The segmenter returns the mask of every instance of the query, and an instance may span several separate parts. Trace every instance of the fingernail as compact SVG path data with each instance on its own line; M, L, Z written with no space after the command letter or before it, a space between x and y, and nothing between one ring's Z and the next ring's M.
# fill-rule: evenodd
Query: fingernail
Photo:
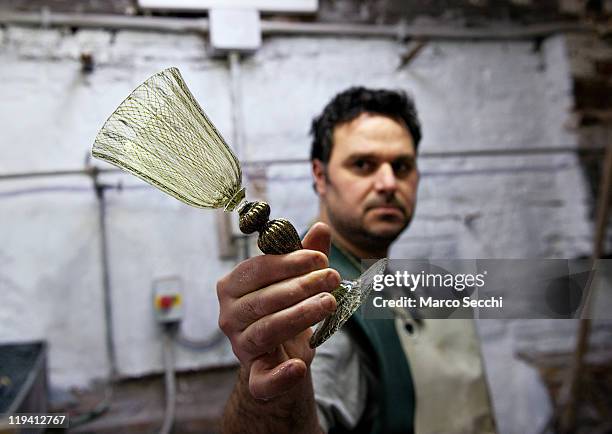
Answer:
M335 288L338 284L338 279L335 273L330 271L327 275L326 278L326 283L329 285L327 286L333 287Z
M327 311L330 312L334 312L335 310L335 301L333 297L329 294L321 294L319 297L320 303L323 308Z
M301 369L296 363L292 363L288 368L288 372L291 376L296 377L302 376L301 375Z

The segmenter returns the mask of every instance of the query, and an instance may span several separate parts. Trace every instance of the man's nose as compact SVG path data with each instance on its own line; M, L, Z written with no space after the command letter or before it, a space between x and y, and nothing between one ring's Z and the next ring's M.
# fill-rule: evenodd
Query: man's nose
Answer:
M389 192L394 192L397 188L397 179L395 175L394 171L390 163L382 163L379 167L375 175L375 187L376 191L388 193Z

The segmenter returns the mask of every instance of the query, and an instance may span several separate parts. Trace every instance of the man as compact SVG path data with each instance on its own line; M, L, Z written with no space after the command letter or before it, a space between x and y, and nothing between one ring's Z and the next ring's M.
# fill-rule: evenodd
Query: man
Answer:
M398 332L398 322L391 320L366 320L357 312L341 330L315 352L309 348L310 328L334 311L336 304L330 293L342 279L352 279L360 275L360 259L386 257L391 244L409 224L414 212L419 175L416 165L416 150L421 137L420 125L413 102L402 92L352 88L337 95L312 123L313 144L311 155L314 185L320 201L320 223L313 225L303 240L304 249L287 255L264 255L244 261L220 281L217 288L220 305L219 325L228 337L241 364L239 378L227 406L223 422L226 433L317 433L324 432L409 433L414 429L415 395L408 357L410 347Z

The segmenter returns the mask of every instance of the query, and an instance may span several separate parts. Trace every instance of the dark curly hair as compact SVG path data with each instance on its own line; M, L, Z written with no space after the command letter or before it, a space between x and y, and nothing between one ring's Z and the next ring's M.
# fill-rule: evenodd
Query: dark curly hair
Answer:
M382 89L370 89L363 87L351 87L335 96L325 107L320 115L313 119L310 132L313 137L311 152L311 160L318 159L325 163L329 161L333 145L333 130L339 124L353 120L364 112L386 115L395 119L401 119L411 133L416 151L421 138L421 128L413 100L405 92L400 90L394 91Z

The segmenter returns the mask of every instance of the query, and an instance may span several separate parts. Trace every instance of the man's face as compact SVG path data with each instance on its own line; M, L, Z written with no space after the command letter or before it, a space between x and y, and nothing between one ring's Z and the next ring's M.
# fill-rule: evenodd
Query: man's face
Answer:
M416 158L413 140L409 130L399 121L383 115L364 113L353 120L336 126L333 132L333 149L326 168L318 159L313 162L316 186L321 200L323 209L334 229L347 240L363 245L367 244L377 248L383 246L387 247L403 230L409 223L413 215L419 176L416 166Z

